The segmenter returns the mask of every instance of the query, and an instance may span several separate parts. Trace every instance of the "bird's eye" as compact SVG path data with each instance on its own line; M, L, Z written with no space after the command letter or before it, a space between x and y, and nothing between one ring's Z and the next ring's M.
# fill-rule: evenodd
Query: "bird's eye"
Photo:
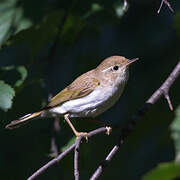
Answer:
M115 66L114 65L113 70L117 71L119 68L118 66Z

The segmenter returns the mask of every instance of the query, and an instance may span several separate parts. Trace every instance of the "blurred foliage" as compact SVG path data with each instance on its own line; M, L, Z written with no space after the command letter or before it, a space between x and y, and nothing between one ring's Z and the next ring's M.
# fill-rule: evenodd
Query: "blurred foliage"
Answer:
M8 38L19 31L28 27L31 25L31 22L23 16L23 11L22 7L18 7L18 0L1 0L0 3L0 40L0 46L1 46L5 43Z
M178 12L177 14L176 12L175 19L175 26L177 33L177 34L180 38L180 22L179 24L180 20L180 12Z
M171 123L172 138L173 138L176 151L176 158L175 158L179 163L180 159L180 106L179 106L176 111L176 116L172 124Z
M15 87L18 87L22 85L25 80L27 76L27 71L25 67L23 66L5 66L1 68L0 71L0 72L2 79L6 80L6 81ZM12 81L10 78L8 78L6 77L10 74L12 75L10 76L16 76L12 78L14 79ZM12 82L14 80L14 83Z
M7 84L2 81L0 81L0 108L5 111L6 111L11 108L12 104L12 100L15 95L15 93L13 89L10 85Z
M30 45L32 53L32 58L34 58L34 57L47 43L55 38L58 32L58 25L62 18L62 13L60 12L53 12L44 17L41 23L24 30L21 31L11 38L8 42L9 45L22 44L26 44ZM37 40L38 38L38 42Z
M180 153L179 155L180 147L180 106L178 106L176 111L176 115L172 123L171 124L170 129L171 127L171 134L172 138L174 141L175 148L176 154L175 161L170 162L166 163L160 163L156 168L149 172L144 176L143 180L157 180L161 179L166 180L170 180L178 178L180 178L180 166L179 159Z
M171 2L176 14L171 13L165 4L160 14L156 13L161 1L142 1L135 1L129 0L125 7L123 1L119 0L105 1L61 0L0 0L0 121L1 144L0 155L0 177L4 180L18 180L25 179L52 158L51 149L52 135L55 139L58 151L61 152L75 141L71 131L67 124L60 120L61 131L54 133L52 119L45 119L34 121L20 128L10 131L4 128L10 121L26 114L42 108L47 102L49 96L54 95L70 83L79 75L95 67L105 58L112 55L122 55L128 58L140 57L140 61L130 69L130 78L124 93L115 106L98 118L115 126L125 126L131 117L163 82L177 63L180 55L180 43L179 39L180 31L180 1ZM144 179L173 178L179 176L179 166L174 159L178 160L179 150L179 110L176 111L176 117L168 108L167 102L161 98L142 119L132 134L126 141L103 174L101 179L113 179L140 180L144 175ZM82 144L80 150L80 179L88 179L116 142L118 138L119 132L114 130L111 136L99 135ZM47 172L40 176L39 179L73 179L73 152L66 157L55 167L50 168ZM90 131L102 125L98 123L91 123L92 119L80 119L72 120L79 131ZM174 108L178 107L180 100L179 92L180 84L178 79L171 89L170 94ZM173 118L171 130L168 130Z
M161 179L166 180L170 180L174 179L178 177L180 177L180 164L172 162L170 163L160 163L156 169L148 173L143 179L144 180L159 180Z
M76 139L76 137L74 137L70 139L66 145L61 148L61 150L62 152L72 145L75 141Z

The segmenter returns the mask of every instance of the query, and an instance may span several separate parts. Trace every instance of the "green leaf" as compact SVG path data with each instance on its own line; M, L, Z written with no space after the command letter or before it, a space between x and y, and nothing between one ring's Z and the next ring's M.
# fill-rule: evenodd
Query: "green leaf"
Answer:
M17 80L15 84L15 87L18 87L22 85L27 76L27 71L25 67L23 66L19 66L16 68L17 70L21 75L21 79Z
M22 8L17 6L17 4L18 0L1 0L0 3L0 46L4 43L5 43L8 38L12 35L23 29L24 29L30 26L30 24L31 24L29 20L23 17L23 12Z
M13 15L15 10L15 6L16 0L6 0L8 1L4 1L0 2L0 18L1 16L0 21L0 45L4 44L3 43L6 39L8 35L8 32L10 29L13 18Z
M12 100L15 95L15 92L13 88L9 85L5 83L3 82L5 81L0 81L0 109L4 110L5 111L6 111L11 108L12 104Z
M176 113L174 114L176 114L175 118L170 127L171 131L171 134L172 138L174 141L176 152L176 160L179 161L180 161L180 106L176 109Z
M143 178L143 180L171 180L177 177L180 177L180 164L178 163L172 162L168 162L170 163L160 163L155 169L150 172L147 173Z
M87 12L83 17L83 19L86 19L92 15L105 9L99 4L97 3L92 3L91 8L88 12L87 10Z
M116 14L118 18L121 18L127 11L129 7L129 4L126 2L128 4L124 5L125 2L118 2L115 4L115 8L114 6Z
M27 72L26 68L23 66L16 66L12 65L10 66L5 66L0 68L1 71L5 72L4 76L6 76L3 79L14 87L18 87L22 85L27 76L28 73ZM13 82L11 84L10 80L10 78ZM14 74L11 72L15 72Z
M96 3L93 3L91 7L91 8L93 12L97 12L103 9L101 5L100 7L100 4Z
M66 145L61 148L61 150L62 152L72 145L75 141L76 139L75 135L74 137L73 137L68 141Z

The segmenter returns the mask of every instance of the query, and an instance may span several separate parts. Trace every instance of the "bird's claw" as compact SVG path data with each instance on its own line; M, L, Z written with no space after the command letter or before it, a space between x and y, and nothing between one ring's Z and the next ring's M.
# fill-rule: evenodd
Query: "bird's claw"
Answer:
M108 134L109 136L112 131L112 127L108 126L106 126L107 131L106 132L107 136Z
M88 133L86 132L78 132L74 135L76 135L76 139L78 139L80 136L86 139L86 142L88 142Z

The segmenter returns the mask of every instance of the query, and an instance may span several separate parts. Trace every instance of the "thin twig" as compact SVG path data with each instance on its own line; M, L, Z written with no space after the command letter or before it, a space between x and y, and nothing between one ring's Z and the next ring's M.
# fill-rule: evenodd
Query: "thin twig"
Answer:
M76 140L76 145L74 149L74 172L75 180L79 180L79 170L78 165L79 151L80 146L82 138L82 136L80 137Z
M101 174L103 170L103 168L105 168L108 163L112 158L117 151L118 151L119 147L118 145L115 145L106 158L97 169L93 175L90 179L91 180L96 180Z
M60 160L64 158L64 156L65 156L70 152L72 151L75 146L75 143L73 144L63 152L57 157L53 159L46 164L38 170L26 180L32 180L36 178L50 167L55 164L59 162Z
M56 164L61 160L69 153L75 148L76 144L76 142L74 143L63 152L55 158L50 161L42 167L39 169L28 178L27 180L33 180L43 173L50 167ZM93 136L107 131L108 130L104 127L100 127L102 128L99 128L88 133L88 138L92 137Z
M170 88L176 79L177 79L180 74L180 60L169 76L159 89L154 92L152 96L148 99L142 108L133 116L131 121L128 125L127 127L122 129L121 134L119 138L119 142L115 145L107 156L105 160L99 166L93 174L91 178L89 179L94 180L95 180L102 174L104 167L106 167L109 163L112 158L117 152L122 144L124 143L124 139L131 133L137 123L138 120L149 110L151 106L157 102L163 95L167 98L168 98L168 102L170 109L172 109L172 105L170 99L168 95L168 92Z
M128 5L127 0L124 0L123 7L123 11L125 11L127 9Z
M58 150L56 142L56 133L57 135L60 131L59 118L58 116L55 116L52 121L52 126L51 130L52 128L51 143L50 152L53 157L57 157L58 153ZM48 101L49 103L52 97L52 94L50 93L48 96Z
M172 9L170 2L169 4L168 0L162 0L159 8L157 12L159 14L163 4L166 4L170 10L174 13L173 7Z
M155 92L146 102L146 103L155 104L153 103L157 102L158 99L162 97L160 96L167 96L170 88L179 75L180 73L180 60L174 69L166 80L156 92L155 90Z
M56 142L56 135L60 132L59 117L55 117L52 121L53 121L52 127L53 125L52 129L51 142L51 146L50 151L52 155L52 156L56 157L58 154L58 148Z

